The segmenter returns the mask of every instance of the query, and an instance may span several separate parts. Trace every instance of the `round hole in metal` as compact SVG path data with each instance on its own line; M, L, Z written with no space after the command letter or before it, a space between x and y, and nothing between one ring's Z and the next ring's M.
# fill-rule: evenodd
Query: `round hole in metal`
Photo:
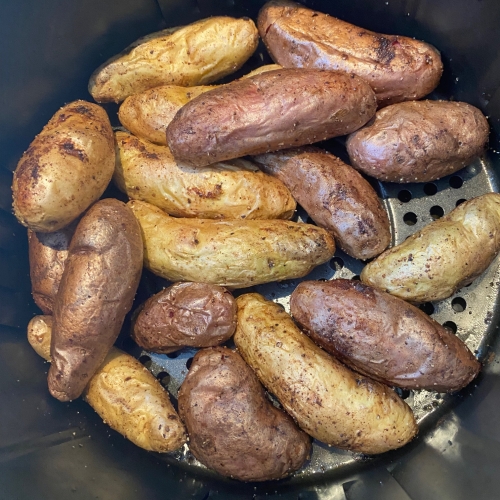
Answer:
M151 367L152 361L150 357L146 355L143 355L139 357L139 362L149 369Z
M463 179L459 176L452 176L449 180L449 184L451 188L457 189L461 188L463 184Z
M191 365L193 361L193 357L190 357L186 362L186 366L189 371Z
M417 216L415 213L411 212L408 212L403 216L403 220L407 225L412 226L416 224L417 222Z
M338 257L335 257L331 259L329 263L330 268L336 272L341 270L344 266L344 262L342 258Z
M410 390L397 387L394 388L395 391L402 399L406 399L410 396L411 392Z
M457 207L468 200L464 199L459 199L458 201L457 199L456 206Z
M430 214L433 220L436 220L440 218L444 215L444 211L442 207L435 205L437 206L432 206L430 209Z
M175 352L167 353L166 355L168 358L173 359L177 358L180 354L180 351L173 351Z
M403 190L399 191L398 195L398 199L402 202L405 203L409 202L412 198L412 193L408 190L404 189L406 190Z
M170 376L167 372L163 371L162 371L158 373L157 378L161 385L165 388L167 388L170 381Z
M359 281L360 280L360 276L359 275L355 275L350 279L355 280Z
M452 332L450 333L456 334L457 332L457 324L452 321L448 321L442 324L444 325L441 325Z
M423 188L425 194L429 196L435 195L436 194L438 189L437 188L436 184L432 183L426 183Z
M457 297L453 299L451 303L452 307L455 312L463 312L466 308L466 300L461 297Z
M419 307L422 311L429 315L431 315L433 314L435 309L433 304L431 302L428 302L421 304Z

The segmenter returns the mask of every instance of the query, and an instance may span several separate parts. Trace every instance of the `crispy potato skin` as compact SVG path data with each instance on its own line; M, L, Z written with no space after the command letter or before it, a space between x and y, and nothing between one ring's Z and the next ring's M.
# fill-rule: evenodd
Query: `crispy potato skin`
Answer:
M341 249L351 256L363 260L374 257L382 252L389 245L391 237L389 219L376 193L369 183L351 167L333 155L318 148L306 147L286 150L252 157L263 171L280 179L290 190L293 196L306 211L316 224L330 232Z
M302 429L315 438L328 444L344 449L370 454L380 453L403 446L415 436L418 430L412 411L392 390L385 386L353 372L321 349L299 330L289 315L278 305L257 294L244 294L236 299L238 307L238 322L234 340L240 354L253 369L264 386L273 393Z
M367 83L354 75L347 75L337 72L314 70L282 69L263 73L216 88L197 97L180 109L166 129L167 142L175 158L198 167L220 161L252 154L258 154L308 144L329 138L350 133L360 128L375 114L376 100L373 92Z
M424 389L446 392L456 391L468 385L479 373L480 363L460 339L416 307L373 287L351 280L338 279L326 282L308 281L300 283L291 295L290 304L291 314L299 325L315 343L353 369L383 383L409 389Z
M485 117L479 109L464 102L428 101L408 102L392 105L377 112L373 121L363 128L350 135L346 145L352 165L362 172L379 180L400 183L432 181L455 172L467 165L484 152L488 140L489 126Z
M261 481L282 478L299 469L311 452L310 438L298 428L287 414L272 405L255 375L238 353L226 348L218 347L199 351L195 356L187 376L179 391L179 412L188 429L190 449L197 459L220 474L244 481Z
M21 224L36 232L52 232L61 229L74 220L102 195L113 175L115 160L113 132L107 114L100 106L80 100L71 103L61 108L51 119L31 144L18 163L14 173L12 189L14 213Z
M154 145L124 132L116 132L117 156L114 179L118 186L132 199L145 201L159 207L170 215L181 217L194 217L210 219L290 219L296 207L296 203L287 187L281 181L261 172L254 163L243 159L238 159L216 164L203 168L196 168L178 164L167 147Z
M101 365L91 379L84 392L84 398L110 427L119 432L136 445L146 450L162 453L174 451L186 443L186 435L184 427L173 407L167 393L153 375L134 358L116 348L112 347ZM28 340L36 352L47 361L51 361L50 350L53 320L52 316L36 316L28 323Z
M264 221L242 220L215 221L207 219L183 219L170 217L159 209L145 202L131 201L129 205L140 224L144 243L144 265L154 273L171 281L197 281L235 288L242 288L254 285L304 276L316 266L329 260L334 255L335 247L333 238L323 229L312 225L279 220Z
M403 243L387 250L364 268L360 276L364 283L382 289L395 296L416 303L441 300L447 298L482 274L491 263L500 249L500 193L488 193L461 204L446 216L433 222L408 238Z
M373 87L380 107L402 101L419 99L431 92L438 85L443 69L440 53L429 44L406 37L375 33L358 27L323 13L314 11L294 2L283 0L273 0L262 7L258 17L258 26L259 32L273 60L284 67L314 68L340 71L359 75Z
M237 19L224 16L214 16L182 27L166 29L139 39L121 53L107 61L92 74L89 83L89 92L97 102L120 102L129 96L162 85L196 86L213 82L239 69L258 47L258 31L253 21L248 18Z
M48 376L49 389L52 395L62 401L72 400L80 396L89 379L96 371L119 334L125 315L131 308L142 270L143 250L140 228L133 214L126 205L116 199L106 199L98 202L86 213L79 223L70 244L69 251L54 307L54 331L52 337L51 353L52 363Z
M137 316L133 326L132 336L137 344L147 350L160 353L167 353L175 351L185 346L198 347L209 347L219 345L229 339L234 333L236 326L236 304L232 295L225 289L216 285L201 283L188 282L174 284L151 297L147 300Z

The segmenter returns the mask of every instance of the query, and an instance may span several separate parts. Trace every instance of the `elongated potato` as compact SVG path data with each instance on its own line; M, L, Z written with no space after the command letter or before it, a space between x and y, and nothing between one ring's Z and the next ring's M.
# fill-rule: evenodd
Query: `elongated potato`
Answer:
M120 433L136 445L146 450L161 453L171 452L181 447L186 441L185 429L170 401L168 394L154 376L134 358L113 346L101 365L91 379L84 392L84 398L110 427ZM50 349L53 321L52 316L36 316L28 323L28 341L37 353L47 361L51 360Z
M295 320L314 342L356 371L387 384L410 389L424 389L446 392L459 390L469 384L479 374L480 364L464 343L456 336L419 309L398 298L377 289L352 280L337 279L328 282L304 281L297 286L290 298L290 311Z
M113 175L115 160L113 132L107 114L100 106L83 101L75 101L61 108L51 119L31 144L20 160L14 173L12 189L14 212L20 223L35 231L42 232L52 232L61 229L74 220L102 195Z
M282 69L263 73L218 87L195 98L180 109L166 129L167 143L176 159L198 167L205 166L215 162L239 157L250 154L257 154L299 146L350 133L358 129L370 120L376 109L375 95L367 83L354 75L347 75L337 72L314 70Z
M54 331L52 337L51 353L52 363L48 376L49 389L52 395L62 401L72 400L80 396L87 383L102 362L119 334L124 319L132 304L142 271L143 251L140 228L133 214L126 205L116 199L104 199L96 203L80 221L70 244L69 251L54 307Z
M266 397L263 389L256 376L238 353L227 348L218 347L200 350L195 356L186 378L179 391L179 413L189 432L189 447L194 456L208 467L223 475L244 481L260 481L283 478L302 466L311 451L310 438L298 428L288 415L274 406Z
M254 370L265 387L276 396L285 409L292 415L300 427L316 439L337 447L369 454L380 453L403 446L415 436L418 430L412 411L392 390L381 384L354 373L317 346L299 330L289 315L277 304L266 300L258 294L246 294L237 298L238 312L238 322L234 340L241 355Z
M159 209L145 202L131 201L129 205L140 224L144 243L144 265L153 272L171 281L195 281L237 288L304 276L316 266L327 261L333 256L335 249L334 240L325 230L312 225L279 220L264 221L242 220L215 221L206 219L183 219L170 217Z
M258 33L253 21L248 18L237 19L223 16L215 16L182 27L170 28L144 37L136 41L121 53L107 61L92 74L89 83L89 92L97 102L120 102L130 95L165 84L185 86L193 86L213 82L239 69L258 47Z
M348 254L356 258L364 260L374 257L382 252L389 245L391 236L388 217L375 191L366 180L351 167L327 152L318 148L303 147L252 157L263 171L281 180L290 190L293 196L315 222L333 235L338 246Z
M210 219L290 219L295 211L296 204L290 192L281 181L259 171L255 164L242 158L201 168L196 168L178 164L167 147L152 144L124 132L116 132L117 151L117 160L114 179L120 188L132 199L144 201L155 205L171 215L179 217L194 217Z
M408 37L378 34L358 27L326 14L309 9L297 3L286 0L272 0L263 6L258 17L258 27L261 36L274 61L285 67L315 68L341 71L358 75L367 81L375 91L380 107L402 101L419 99L431 92L439 82L443 69L439 52L429 44Z
M422 302L442 300L450 296L462 287L470 283L485 271L500 250L500 193L488 193L461 204L446 216L433 222L408 238L402 243L386 251L365 267L360 275L363 282L381 289L410 302Z

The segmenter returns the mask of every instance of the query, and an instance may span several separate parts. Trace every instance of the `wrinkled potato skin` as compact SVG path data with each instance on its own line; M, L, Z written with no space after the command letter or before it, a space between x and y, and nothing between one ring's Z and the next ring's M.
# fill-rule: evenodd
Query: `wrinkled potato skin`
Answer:
M460 339L419 309L396 297L356 281L338 279L327 282L306 281L299 284L292 294L290 300L291 314L299 325L315 343L353 369L383 383L409 389L426 389L441 392L457 391L467 385L479 374L480 364L464 343Z
M500 249L500 193L488 193L461 204L446 216L433 222L408 238L403 243L387 250L364 268L360 276L364 283L381 289L402 299L417 303L442 300L452 295L457 290L470 283L487 269Z
M14 173L12 189L14 213L21 224L36 232L52 232L61 229L74 220L102 195L113 175L115 160L113 132L106 112L100 106L80 100L71 103L61 108L51 119L31 144L20 160Z
M333 137L348 134L360 128L375 114L376 106L375 94L367 83L354 75L319 70L281 69L263 73L218 87L195 98L180 109L167 127L167 142L175 159L199 167L216 162L252 154L259 154L309 144Z
M260 34L273 60L284 67L312 68L341 71L358 75L367 81L375 92L380 107L402 101L419 99L428 94L438 85L443 69L440 53L429 44L403 36L383 35L366 30L323 13L314 11L294 2L283 0L275 0L263 5L258 17L258 26Z
M299 469L311 452L310 438L298 428L287 414L272 405L255 375L238 353L226 348L219 347L199 351L195 356L187 376L179 391L179 412L188 429L190 450L199 461L223 475L244 481L261 481L282 478Z
M304 431L324 443L341 448L368 454L380 453L403 446L415 436L418 430L412 411L392 390L381 384L354 373L317 346L299 330L289 315L278 305L257 294L245 294L236 299L238 307L238 322L234 340L239 353L253 369L264 386L275 395L286 410Z
M140 224L144 243L144 265L154 273L171 281L197 281L235 288L242 288L259 284L304 276L316 266L329 260L334 255L335 247L333 238L323 229L312 225L279 220L262 221L248 220L215 221L207 219L183 219L171 217L152 205L138 201L130 201L129 205Z
M380 180L399 183L418 182L428 182L456 172L470 163L484 152L488 141L489 127L487 120L480 110L464 102L434 101L423 101L402 103L387 107L377 112L373 121L363 128L350 135L346 145L352 165L365 174Z
M248 18L237 19L224 16L214 16L182 27L166 29L139 39L121 53L107 61L92 74L89 83L89 92L97 102L120 102L129 96L162 85L177 85L186 87L207 84L215 81L238 70L253 53L258 46L258 31L253 21Z
M125 204L115 199L104 199L96 203L80 221L70 244L69 251L54 308L54 331L52 337L51 353L52 363L48 376L49 390L53 396L62 401L72 400L80 396L89 379L94 374L118 336L125 316L131 307L142 271L143 249L140 228L133 214Z
M236 326L236 304L231 294L223 288L218 286L209 284L188 282L175 284L165 289L148 299L137 316L133 326L132 337L137 344L146 350L159 353L169 353L177 350L185 346L196 347L209 347L219 345L229 339L234 333Z
M281 181L259 171L255 164L244 159L238 159L216 164L203 168L196 168L178 164L167 147L154 145L124 132L116 132L117 156L114 179L118 186L132 199L148 202L177 217L194 217L210 219L290 219L293 215L296 205L291 193Z
M366 180L351 167L336 157L318 148L306 147L286 150L252 157L263 171L280 179L290 190L293 196L318 226L323 227L333 235L338 246L344 251L355 258L363 260L374 257L382 252L389 245L391 238L389 219L375 191Z
M101 365L91 379L84 392L84 398L110 427L120 433L136 445L149 451L164 453L173 451L181 447L186 441L185 429L174 409L167 393L153 375L134 358L116 348L112 347ZM53 322L51 316L34 316L28 326L28 340L36 352L46 360L50 361L50 348Z

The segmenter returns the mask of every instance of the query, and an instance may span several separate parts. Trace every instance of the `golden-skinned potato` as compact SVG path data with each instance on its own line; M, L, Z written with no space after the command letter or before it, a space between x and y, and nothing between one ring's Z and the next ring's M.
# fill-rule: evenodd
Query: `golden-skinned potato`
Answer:
M255 50L258 42L258 33L254 22L248 18L237 19L223 16L215 16L181 27L171 28L148 35L136 41L121 53L107 61L92 74L89 83L89 92L97 102L120 102L130 95L162 85L196 86L213 82L239 69Z
M461 204L446 216L433 222L407 239L402 243L386 251L365 267L361 274L361 279L364 283L377 287L405 300L418 303L445 299L462 287L470 283L487 269L500 249L500 193L488 193Z
M304 276L316 266L327 261L333 256L335 249L333 238L323 229L312 225L280 220L237 220L217 221L206 219L185 219L171 217L153 205L139 201L128 202L141 227L144 245L144 265L154 273L171 281L197 281L235 288L242 288L259 284Z
M214 164L204 168L195 168L179 164L173 157L168 147L153 144L125 132L117 131L116 136L117 150L117 159L114 178L116 183L131 199L145 201L155 205L171 215L179 217L194 217L210 219L290 219L295 211L296 204L289 190L280 180L261 172L253 162L244 159L240 159Z

